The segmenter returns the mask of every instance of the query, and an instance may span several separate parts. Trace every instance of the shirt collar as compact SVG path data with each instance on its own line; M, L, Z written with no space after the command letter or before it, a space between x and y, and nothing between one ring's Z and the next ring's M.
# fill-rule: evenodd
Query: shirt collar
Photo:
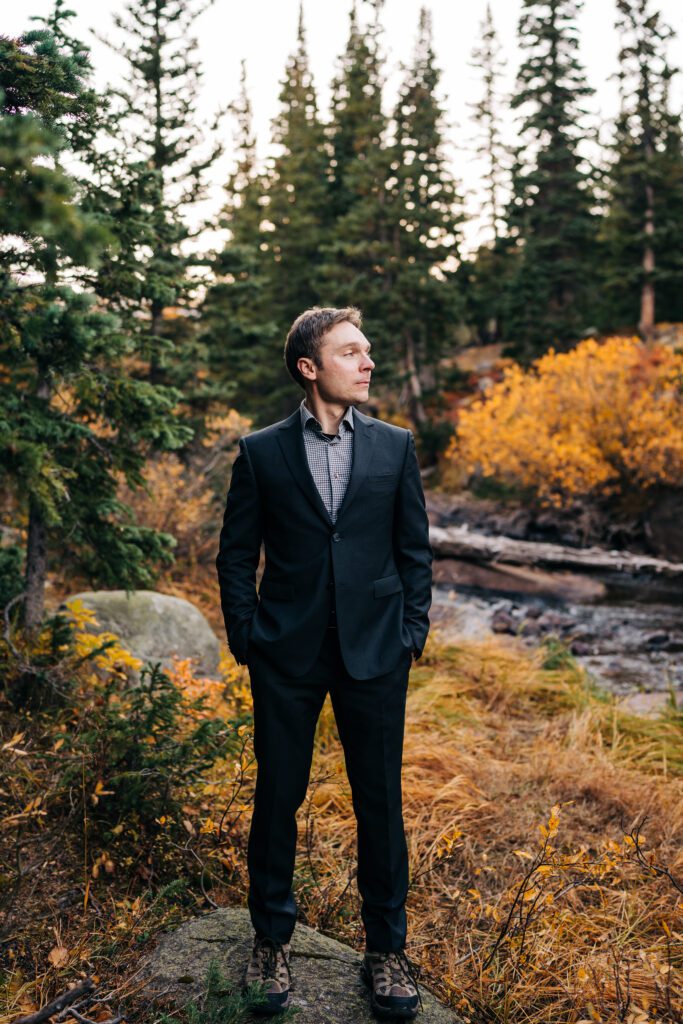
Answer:
M313 420L313 426L322 431L322 426L313 413L309 410L305 404L305 399L301 399L300 408L302 429L306 427L309 421ZM346 423L348 429L354 429L353 414L353 405L348 405L345 411L340 424Z

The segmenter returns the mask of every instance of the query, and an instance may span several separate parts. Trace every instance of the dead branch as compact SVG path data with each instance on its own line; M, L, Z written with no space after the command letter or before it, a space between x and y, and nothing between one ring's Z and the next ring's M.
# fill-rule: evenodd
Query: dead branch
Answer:
M15 1019L11 1024L39 1024L65 1008L85 994L93 991L96 987L94 981L87 977L84 981L63 993L35 1012Z

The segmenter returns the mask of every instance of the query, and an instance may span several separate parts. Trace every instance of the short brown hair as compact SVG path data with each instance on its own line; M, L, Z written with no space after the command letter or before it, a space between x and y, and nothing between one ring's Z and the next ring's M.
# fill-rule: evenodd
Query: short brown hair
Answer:
M298 360L302 357L310 358L316 366L321 367L320 350L324 336L332 327L341 322L349 322L360 329L362 321L361 311L353 306L340 308L315 306L302 312L294 321L287 335L284 348L284 356L287 369L293 380L305 390L307 382L297 367Z

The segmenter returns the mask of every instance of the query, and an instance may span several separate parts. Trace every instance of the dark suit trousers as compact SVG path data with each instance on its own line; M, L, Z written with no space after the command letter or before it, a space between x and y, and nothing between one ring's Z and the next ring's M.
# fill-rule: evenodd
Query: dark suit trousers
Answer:
M357 825L358 886L367 949L389 952L405 948L407 927L405 907L409 878L408 856L402 813L401 773L406 699L412 654L408 649L391 672L361 681L348 676L342 661L336 628L328 628L317 661L308 673L296 678L284 675L252 644L247 658L254 709L254 745L257 762L257 778L248 850L249 891L248 904L255 933L284 943L291 938L298 913L292 888L297 838L296 812L305 799L311 767L315 729L328 690L343 750Z

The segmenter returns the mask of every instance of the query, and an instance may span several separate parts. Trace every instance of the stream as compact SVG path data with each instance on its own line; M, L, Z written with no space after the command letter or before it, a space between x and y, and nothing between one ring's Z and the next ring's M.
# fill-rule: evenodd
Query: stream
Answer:
M547 599L501 596L487 593L464 593L445 584L433 587L433 602L429 617L445 641L456 641L460 638L482 639L494 633L517 634L526 644L536 644L543 636L554 635L567 643L578 662L584 665L598 683L620 696L642 693L668 695L670 686L677 692L678 704L683 702L683 608L658 604L628 605L624 603L584 605L552 602ZM631 701L634 706L658 706L662 699Z
M471 567L461 563L465 572L460 582L434 581L430 617L434 632L447 642L456 642L460 639L483 639L497 633L517 636L524 645L535 646L545 637L554 636L562 641L598 684L614 694L631 709L642 714L654 713L671 699L672 690L678 707L683 709L683 604L641 601L615 596L582 601L580 597L575 600L545 594L495 590L478 584L486 580L486 573L472 574ZM436 519L446 526L450 517L442 514Z

